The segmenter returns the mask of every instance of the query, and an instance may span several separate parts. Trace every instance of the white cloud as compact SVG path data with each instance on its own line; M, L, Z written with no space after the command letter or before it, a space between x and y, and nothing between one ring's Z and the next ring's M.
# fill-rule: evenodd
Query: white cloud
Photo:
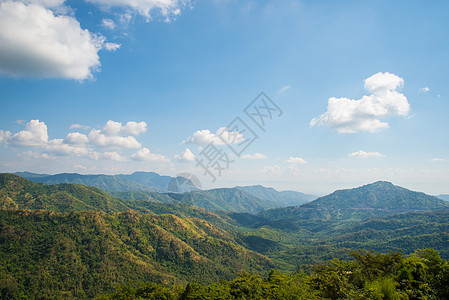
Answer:
M281 167L277 165L272 165L274 166L266 166L262 169L261 173L265 174L280 175L281 173Z
M102 22L102 26L104 27L112 30L115 29L116 26L114 21L110 19L103 19Z
M215 134L211 133L210 130L200 130L196 131L193 135L183 142L183 144L196 144L202 146L209 145L207 144L212 143L215 145L223 145L227 144L220 138L220 136L226 141L230 144L236 144L244 141L244 136L237 131L232 132L228 131L226 127L220 127Z
M44 150L48 153L53 154L58 156L77 155L86 155L89 153L89 149L84 146L83 144L79 145L77 145L65 144L63 139L52 139L54 140L50 140L44 147Z
M128 122L124 127L121 122L117 122L110 120L109 120L103 128L102 130L104 134L108 136L131 135L137 135L141 133L143 133L147 131L147 124L143 121L138 123L133 121Z
M286 162L290 164L303 164L307 163L303 158L299 157L290 157L289 159L284 162Z
M426 87L421 88L420 91L424 93L428 93L430 90L430 88L426 86Z
M11 134L11 132L10 131L6 131L0 130L0 143L6 143L9 138L10 138Z
M195 161L196 156L193 154L189 148L186 148L181 155L175 155L175 159L182 162L188 162Z
M329 99L327 111L317 118L312 119L310 123L310 127L326 124L341 133L353 133L361 131L367 131L374 132L380 129L384 129L389 127L388 123L380 121L383 118L392 115L399 115L404 116L408 114L410 107L406 97L397 91L403 84L403 79L393 74L387 72L385 73L378 73L370 77L365 80L365 89L372 94L363 97L358 100L354 100L346 98L337 98L333 97Z
M53 8L61 6L64 4L65 0L22 0L19 2L22 2L28 4L34 4L49 8ZM0 1L3 2L8 2L6 1Z
M139 123L132 121L123 126L122 123L109 120L106 124L101 130L93 129L89 132L88 138L90 143L94 145L99 147L132 148L137 149L143 147L136 139L133 135L138 135L138 134L146 132L147 128L147 124L144 122L139 122Z
M385 156L378 152L368 152L361 150L358 151L350 154L348 155L351 157L362 158L377 157L381 157Z
M242 158L245 159L251 159L255 160L260 159L266 159L267 157L266 155L259 153L256 153L252 154L246 154L242 155Z
M90 126L78 124L71 124L69 128L72 129L82 129L86 130L90 129Z
M85 0L88 2L94 3L104 8L121 7L127 9L131 8L131 9L136 11L143 16L148 20L151 20L153 15L160 14L167 18L178 15L180 12L180 7L191 2L187 0Z
M45 123L38 120L32 120L26 124L25 129L7 138L6 142L11 144L15 146L29 147L44 146L48 141L47 125Z
M282 93L280 94L284 93L292 87L289 85L285 85L287 86L283 86L283 87L279 89L278 93Z
M24 151L26 152L19 153L18 156L21 157L26 156L38 159L49 159L56 158L55 156L51 156L46 153L41 153L30 151Z
M131 155L132 160L151 162L170 162L170 159L164 156L165 155L151 153L149 149L147 148L144 148L140 149L135 153Z
M445 162L446 160L442 158L433 158L429 160L432 162Z
M113 51L111 52L118 50L121 46L121 44L114 43L110 43L108 42L104 44L104 49L108 51Z
M100 130L92 129L88 135L89 141L92 144L99 147L127 148L141 148L142 145L132 136L125 136L127 137L119 136L110 136L105 134Z
M88 137L84 134L82 134L78 132L74 132L72 133L68 133L65 139L64 138L64 143L69 144L84 144L88 142Z
M8 1L0 3L0 72L14 76L32 76L48 78L62 78L82 80L92 78L92 72L98 70L100 66L99 56L97 52L101 49L104 42L104 37L92 34L87 30L81 28L79 23L74 17L63 15L56 15L42 5L51 6L62 3L62 1L27 1L39 4L26 4L19 2Z
M100 155L101 158L110 160L115 161L121 162L126 161L126 158L124 157L120 154L116 152L105 152Z

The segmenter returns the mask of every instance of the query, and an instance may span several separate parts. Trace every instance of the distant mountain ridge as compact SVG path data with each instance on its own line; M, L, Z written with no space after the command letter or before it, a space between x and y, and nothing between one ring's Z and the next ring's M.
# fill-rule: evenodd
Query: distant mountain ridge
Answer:
M105 191L150 191L167 192L169 184L178 177L162 176L153 172L137 172L127 175L123 174L115 175L106 175L102 174L88 175L84 175L76 173L64 173L52 175L44 174L38 174L27 172L17 172L15 174L37 183L51 184L68 183L82 184L96 187ZM176 192L187 192L195 189L195 185L188 179L182 179L186 182L181 186L177 187Z
M50 185L65 183L79 184L96 187L120 199L130 200L153 201L167 203L179 203L201 207L213 211L226 211L242 213L258 213L267 209L303 204L317 198L315 196L293 191L279 191L259 185L253 186L240 186L233 188L220 188L208 190L199 190L190 179L181 177L173 177L160 175L154 172L135 172L131 174L105 175L101 174L93 175L83 175L75 173L64 173L51 175L26 172L18 172L14 174L35 182Z
M312 195L294 191L277 191L276 189L269 187L265 187L261 185L254 185L252 186L236 186L235 188L239 189L258 198L272 202L276 207L283 207L299 205L309 202L319 197Z
M449 209L449 203L446 202L436 197L419 192L412 191L402 187L396 186L389 182L383 181L380 181L351 189L338 190L326 196L321 197L311 202L299 206L283 208L262 212L261 216L273 219L293 219L297 218L306 219L339 220L345 219L349 220L366 219L372 217L389 215L398 213L413 212L418 212L442 209Z

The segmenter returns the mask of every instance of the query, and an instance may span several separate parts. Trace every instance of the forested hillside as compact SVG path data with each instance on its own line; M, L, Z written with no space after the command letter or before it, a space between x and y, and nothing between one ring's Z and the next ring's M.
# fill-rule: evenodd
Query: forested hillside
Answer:
M354 189L339 191L301 206L263 211L263 206L271 203L237 189L221 189L168 194L144 191L124 192L111 192L112 196L97 188L75 184L48 185L35 183L13 174L0 174L0 274L1 294L3 298L90 298L103 294L109 297L124 298L123 293L149 299L179 299L194 299L205 296L215 299L318 299L322 298L383 299L388 292L395 299L446 296L444 286L449 286L447 262L439 259L433 250L413 254L417 249L432 248L438 251L443 259L449 259L449 213L446 202L434 197L404 189L385 182L379 182ZM360 280L356 276L370 260L373 276ZM399 251L404 254L379 254L363 252L369 250L381 252ZM348 260L355 258L355 262L325 262L336 258ZM384 271L387 262L397 267ZM114 294L114 287L124 285ZM428 262L430 258L436 261L433 265ZM274 271L267 275L272 268L283 271ZM209 210L197 206L207 206Z
M141 214L131 211L111 215L98 212L58 213L47 211L13 210L0 210L0 252L1 262L0 281L9 292L32 298L91 297L105 291L110 291L114 285L138 280L169 284L181 283L194 279L199 282L208 283L224 279L230 279L243 270L264 271L273 267L273 263L266 257L246 249L236 242L236 236L221 229L203 220L195 218L181 218L171 215Z

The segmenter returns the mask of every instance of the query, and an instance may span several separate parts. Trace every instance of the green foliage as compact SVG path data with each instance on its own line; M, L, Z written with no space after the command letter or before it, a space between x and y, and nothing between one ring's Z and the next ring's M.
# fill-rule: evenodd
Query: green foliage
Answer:
M375 183L352 189L342 190L336 191L326 196L322 197L298 207L290 207L271 210L262 212L260 216L273 220L310 220L314 219L327 220L361 220L379 216L383 216L407 212L422 211L426 211L449 208L449 203L446 202L436 197L427 195L420 192L415 192L392 184L388 182L380 181Z
M342 261L335 259L315 267L315 271L310 275L302 274L286 274L272 269L265 279L256 273L240 273L235 279L209 285L203 285L193 281L183 287L173 286L169 288L152 284L143 285L144 288L120 287L116 292L101 297L101 299L244 299L248 300L269 299L305 299L309 300L318 299L376 299L380 300L389 299L393 300L408 299L445 299L446 288L428 279L446 274L447 261L439 259L438 253L431 249L425 249L408 256L397 253L381 254L373 252L361 251L353 252L354 260L350 261ZM148 296L142 292L146 290L149 291ZM404 280L404 270L407 274Z
M147 281L170 284L195 279L202 283L231 278L243 270L262 271L274 266L270 260L239 245L233 235L203 220L194 218L181 218L171 215L140 214L134 211L128 211L115 214L107 214L95 212L58 213L42 210L0 210L0 280L3 295L25 295L33 298L72 297L81 298L90 297L103 291L110 291L113 286L131 281Z
M124 202L109 195L97 188L75 184L65 184L51 185L37 184L28 180L12 174L0 174L0 209L44 209L59 212L88 211L100 211L110 213L126 210L130 208Z
M235 187L241 190L256 197L273 203L275 207L285 207L290 206L301 205L305 203L313 200L317 198L316 196L306 194L298 192L292 191L278 191L272 188L268 188L260 185L254 185L252 186L241 186Z
M203 191L193 191L189 193L180 194L168 194L172 197L184 204L192 205L204 208L211 211L225 211L234 212L253 213L257 213L267 209L275 207L273 203L265 200L260 199L252 195L238 189L232 188L223 188L219 189L215 189Z

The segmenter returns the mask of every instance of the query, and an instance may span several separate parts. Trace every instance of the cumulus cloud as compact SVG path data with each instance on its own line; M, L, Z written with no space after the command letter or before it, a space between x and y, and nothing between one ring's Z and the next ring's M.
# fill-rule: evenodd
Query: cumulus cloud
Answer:
M181 162L188 162L195 161L196 156L193 154L189 148L186 148L181 155L175 155L175 159Z
M47 153L59 156L76 155L86 155L89 153L89 149L82 144L75 145L69 144L64 143L64 139L54 139L49 141L45 146L44 144L44 149Z
M149 149L147 148L141 148L135 153L131 155L132 160L151 162L170 162L170 159L164 156L165 155L151 153Z
M94 151L94 146L101 148L117 148L120 150L128 148L137 149L142 150L133 156L136 160L147 160L149 161L166 159L163 155L149 153L147 148L140 149L142 145L132 135L137 135L146 131L147 126L145 122L129 122L124 125L118 122L108 121L104 127L100 130L92 129L88 136L78 132L71 132L63 139L55 139L49 140L46 123L36 120L32 120L25 124L25 129L14 134L8 131L0 130L0 143L2 143L16 147L33 147L38 148L41 152L40 157L45 153L48 157L63 156L83 156L94 160L105 159L116 161L126 161L126 158L117 152L106 152L102 153ZM131 135L123 136L127 134L133 134ZM80 127L82 125L73 127Z
M48 78L62 78L84 80L92 77L92 72L98 70L100 66L98 52L102 47L105 40L101 35L92 34L87 30L81 28L79 23L75 18L65 15L55 15L52 10L46 8L64 3L61 1L43 1L26 1L32 4L25 4L21 2L6 1L0 3L0 72L14 76L32 76Z
M180 8L187 4L191 1L183 0L85 0L88 2L93 3L105 8L117 7L121 7L127 9L131 9L137 12L143 16L148 20L151 20L153 15L159 14L165 17L167 21L172 17L180 14Z
M109 120L104 127L100 130L96 129L92 129L89 133L88 138L90 143L94 145L99 147L120 148L130 148L137 149L142 147L141 143L139 143L133 135L137 135L146 132L147 128L147 124L144 122L139 122L139 123L132 121L125 124L127 125L122 125L122 123Z
M101 154L100 157L101 158L109 160L121 162L126 161L126 158L120 154L116 152L105 152Z
M45 145L48 141L47 125L45 123L38 120L32 120L26 124L25 129L5 139L6 142L15 146L28 147L34 147L41 146ZM8 135L8 132L5 134Z
M133 121L128 122L123 126L121 122L114 122L116 121L109 120L103 128L102 130L104 134L108 136L131 135L138 135L147 131L147 124L143 121L138 123Z
M382 157L383 155L381 153L377 152L368 152L361 150L358 151L350 154L348 155L351 157L361 158L378 157Z
M208 144L212 143L215 145L223 145L227 144L222 140L224 139L227 143L232 144L236 144L244 141L244 136L237 131L232 132L228 131L226 127L220 127L214 135L211 131L206 129L207 130L200 130L196 131L193 135L183 142L183 144L196 144L202 146L208 145Z
M299 157L291 157L284 162L286 162L290 164L303 164L307 163L303 158Z
M317 118L312 119L310 123L311 127L325 124L341 133L353 133L363 131L375 132L389 127L388 123L381 121L382 118L393 115L407 116L410 108L407 98L396 90L402 87L404 80L395 74L379 72L365 80L364 88L372 94L366 95L357 100L345 98L329 98L327 111Z
M110 136L105 134L100 130L92 129L89 133L88 138L90 143L96 146L100 147L123 148L141 148L142 145L132 136Z
M246 154L242 155L242 158L245 159L251 159L255 160L260 159L266 159L267 157L266 155L259 153L256 153L252 154Z
M9 138L10 138L11 134L11 132L10 131L6 131L0 130L0 143L6 143Z
M64 140L64 143L69 144L84 144L88 142L88 137L84 134L82 134L78 132L74 132L72 133L68 133L68 134Z

